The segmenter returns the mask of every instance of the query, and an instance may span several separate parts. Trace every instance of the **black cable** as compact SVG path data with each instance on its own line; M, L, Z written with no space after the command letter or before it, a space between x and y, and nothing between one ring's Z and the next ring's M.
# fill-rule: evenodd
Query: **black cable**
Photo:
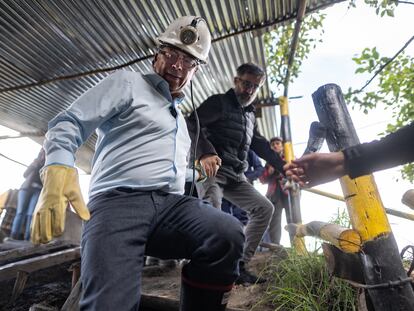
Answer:
M2 157L8 160L23 166L26 167L27 167L29 166L25 164L11 158L5 155L0 153L0 157Z
M190 93L192 106L195 117L196 123L196 135L195 140L193 146L193 157L192 155L193 163L193 169L192 182L189 194L189 196L192 196L193 194L195 183L195 167L197 147L200 133L200 127L198 115L195 106L193 98L193 92L192 81L190 81Z

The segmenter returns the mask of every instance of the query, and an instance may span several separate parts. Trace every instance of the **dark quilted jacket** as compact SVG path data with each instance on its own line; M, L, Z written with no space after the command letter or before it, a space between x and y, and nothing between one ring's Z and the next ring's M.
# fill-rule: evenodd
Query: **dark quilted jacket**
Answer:
M242 107L238 102L233 89L231 89L224 94L213 95L203 102L197 110L200 122L201 130L197 151L197 159L206 154L217 154L222 160L222 166L221 170L226 170L238 174L243 173L247 167L247 154L250 147L258 156L273 164L275 168L281 171L284 163L282 159L275 154L270 148L268 141L258 132L255 119L255 113L253 105L246 107ZM195 136L195 118L194 113L188 118L187 122L190 134L193 140Z

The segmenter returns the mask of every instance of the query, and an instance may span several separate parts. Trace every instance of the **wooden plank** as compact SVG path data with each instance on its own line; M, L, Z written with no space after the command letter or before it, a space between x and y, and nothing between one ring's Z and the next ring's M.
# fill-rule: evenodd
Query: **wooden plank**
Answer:
M82 291L81 286L81 282L82 281L78 280L72 290L70 294L64 304L61 310L62 311L79 311L79 303L81 296Z
M16 277L17 271L23 271L29 273L46 268L66 262L80 259L80 247L76 247L69 249L50 254L48 254L11 263L0 267L0 281L7 280Z
M35 246L32 244L26 245L28 244L21 244L23 246L12 249L6 251L0 252L0 266L16 261L29 258L30 257L38 256L66 249L75 247L77 245L70 244L60 241L54 241L44 245Z

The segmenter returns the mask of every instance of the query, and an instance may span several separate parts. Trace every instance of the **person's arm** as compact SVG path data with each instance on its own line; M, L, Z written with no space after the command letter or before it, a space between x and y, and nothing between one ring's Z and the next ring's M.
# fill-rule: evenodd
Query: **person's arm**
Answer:
M131 103L131 83L127 80L128 72L117 72L104 80L84 94L65 111L49 122L49 126L44 147L46 154L46 164L41 173L43 187L33 214L31 229L31 240L33 244L45 243L62 234L64 230L67 205L68 201L80 218L88 221L90 215L82 196L79 183L77 171L74 167L75 152L78 148L89 136L95 129L116 114L120 112Z
M197 145L197 151L196 158L198 159L204 155L209 154L217 154L213 144L209 141L202 129L212 124L218 120L221 114L222 109L221 104L219 99L219 95L215 95L210 97L199 106L196 111L198 116L200 127L199 139ZM187 123L187 127L193 144L196 138L197 124L196 117L193 111L190 116L186 119Z
M260 161L260 160L256 154L251 150L249 150L248 160L249 164L249 168L248 169L245 173L246 178L251 182L252 182L258 178L263 174L264 170L264 168Z
M407 163L414 161L414 123L411 124L398 130L394 133L388 135L380 140L362 144L347 148L343 151L328 153L315 153L306 155L285 166L286 175L290 177L302 186L313 186L334 180L347 174L352 178L354 178L380 170Z
M255 124L254 131L250 148L261 158L267 161L271 165L278 171L282 174L284 172L283 168L285 161L275 152L270 148L270 145L266 138L265 138L259 133L257 128L257 124Z
M334 180L346 174L345 169L345 160L343 152L324 153L313 153L305 155L298 159L294 160L290 163L284 166L286 176L299 183L300 186L305 187L311 187Z
M33 172L36 172L37 175L39 171L44 165L45 161L44 152L43 147L42 150L39 154L37 158L33 161L25 171L23 175L25 179L32 175Z
M35 159L27 168L23 174L23 175L24 178L28 178L32 173L33 172L39 169L39 165L37 161Z
M195 158L203 167L208 177L215 176L221 164L221 160L217 155L217 153L212 143L208 139L202 129L216 122L220 118L222 107L220 100L219 95L214 95L210 97L197 108L197 113L200 126L199 136L197 141L197 120L194 112L186 119L188 131L193 145L197 143L197 148ZM193 151L193 146L191 148Z
M345 171L351 178L355 178L364 175L377 171L408 163L414 161L414 122L400 129L395 132L388 135L381 139L347 148L343 151L345 158Z
M128 76L132 72L123 71L119 71L104 79L97 85L90 89L79 98L66 110L58 115L49 122L44 147L46 155L45 166L52 164L61 164L69 166L74 166L75 158L75 152L99 126L130 104L131 84L128 80Z
M265 164L264 170L262 174L259 178L260 182L264 184L269 183L271 180L273 176L274 179L274 170L272 166L268 163Z

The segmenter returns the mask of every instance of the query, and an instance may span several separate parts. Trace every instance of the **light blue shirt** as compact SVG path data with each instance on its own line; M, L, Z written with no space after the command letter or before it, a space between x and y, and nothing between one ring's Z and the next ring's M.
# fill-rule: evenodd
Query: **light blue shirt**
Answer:
M176 106L180 100L172 100L167 82L157 75L144 76L139 73L128 71L118 71L103 80L80 97L66 110L49 122L49 128L44 146L46 153L46 165L57 163L74 167L75 152L96 129L98 137L93 161L89 194L92 198L99 193L118 187L127 187L145 191L150 190L160 190L171 193L183 193L186 173L187 155L191 144L184 118L181 112ZM169 108L175 109L178 114L174 117Z

